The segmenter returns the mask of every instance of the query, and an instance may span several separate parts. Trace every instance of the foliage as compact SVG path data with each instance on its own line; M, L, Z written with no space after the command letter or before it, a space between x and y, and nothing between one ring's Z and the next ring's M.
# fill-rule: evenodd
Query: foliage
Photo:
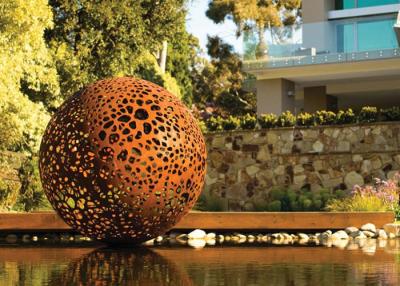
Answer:
M277 119L276 126L281 127L291 127L295 125L296 121L296 117L289 111L284 111Z
M168 52L166 70L175 79L179 86L183 101L189 106L191 106L193 99L193 88L192 84L191 71L196 64L199 46L197 38L188 33L185 29L185 23L180 23L177 27L178 30L174 37L170 41L168 47Z
M258 121L262 129L263 128L272 128L276 126L277 120L277 116L274 114L270 113L268 114L263 114L258 117Z
M357 118L352 109L348 108L350 109L344 110L346 111L340 110L336 115L336 123L339 124L348 124L355 123Z
M357 195L353 197L340 200L334 200L330 201L327 207L327 211L338 212L342 212L373 211L386 211L387 209L385 205L379 198L371 196L364 197Z
M400 221L400 205L398 205L394 208L394 212L396 221Z
M16 181L12 180L8 180L3 178L0 178L0 211L3 210L11 210L18 198L18 191L20 187L20 183Z
M384 180L376 179L374 185L367 185L362 187L358 186L354 186L351 196L347 198L330 201L327 206L327 210L332 211L396 211L399 206L399 199L400 191L398 174L394 179L385 181Z
M233 52L233 47L225 43L218 37L209 37L207 47L208 53L211 59L210 62L198 59L198 64L192 70L191 74L193 89L193 103L200 108L205 108L209 105L214 105L220 109L219 115L233 115L237 116L249 113L255 113L256 103L256 95L243 89L243 83L247 76L242 70L242 63L239 55Z
M342 198L345 196L345 192L340 190L332 191L333 190L322 189L318 191L311 191L306 189L295 191L290 189L280 188L274 188L269 192L268 197L264 202L259 202L255 201L254 203L256 212L257 211L319 211L323 210L328 202L329 201L335 198Z
M19 175L21 186L19 193L18 199L14 208L14 209L24 211L30 211L42 209L52 209L43 191L40 179L39 171L38 166L38 157L32 157L26 159L26 160L19 170Z
M223 130L222 125L222 118L220 117L212 117L207 120L205 124L206 124L208 130L211 131L219 131Z
M240 118L240 127L243 129L248 129L250 130L255 129L255 128L257 124L257 117L250 114L246 114Z
M381 113L383 121L400 121L400 107L396 106L393 107L385 109L381 109Z
M222 128L227 131L232 130L233 130L237 129L240 125L240 119L232 116L230 116L225 119L222 120Z
M200 120L197 120L198 125L203 134L207 132L207 126L205 122Z
M155 53L160 50L163 41L171 41L177 32L181 32L186 12L182 7L185 0L166 0L162 1L144 0L137 1L129 0L114 1L66 0L49 0L54 13L54 28L46 31L46 40L53 50L60 79L62 94L64 98L74 93L86 85L99 79L109 77L127 75L151 78L157 77L157 74L149 75L152 71L156 73L155 69L143 69L143 65L157 65L155 60L143 63L143 56L146 60L151 53ZM162 83L167 88L166 83L171 80L166 78Z
M180 88L175 79L171 75L167 73L163 73L158 65L157 60L151 54L147 52L143 52L143 53L140 57L140 62L137 67L136 72L139 73L141 78L152 82L164 87L166 89L179 98L181 97L181 93Z
M304 126L327 125L346 124L350 124L358 122L374 122L381 118L384 120L400 120L397 116L400 116L397 112L400 112L400 107L394 107L383 111L380 117L378 113L374 113L375 107L362 108L364 111L358 115L354 113L352 109L341 110L336 113L329 111L318 111L312 114L302 112L295 117L291 112L287 111L278 116L274 114L262 114L257 117L257 122L254 122L255 116L249 114L237 118L241 120L240 129L253 129L259 127L263 129L281 127ZM209 130L212 131L218 130L212 125L217 121L211 120L207 126L211 126ZM222 130L223 128L218 129Z
M378 121L378 111L376 107L371 107L367 106L362 108L358 116L358 118L359 122L363 123L367 123L374 122Z
M336 119L336 115L334 112L330 111L323 110L321 111L317 111L314 116L315 118L315 123L318 125L331 125L335 124Z
M56 104L55 97L59 91L56 71L52 63L52 58L43 39L44 30L52 26L51 13L46 0L36 0L28 1L19 0L15 1L0 1L1 16L0 21L0 72L1 76L0 85L0 112L1 116L0 125L0 149L19 150L37 150L39 145L41 135L49 117L41 102L50 105Z
M222 23L228 18L233 20L237 27L237 36L240 36L242 32L251 30L257 32L259 41L256 52L257 57L261 57L265 56L267 49L264 33L266 28L271 27L277 27L294 24L299 19L298 16L300 12L301 4L301 0L275 0L267 1L245 0L213 0L209 2L209 6L206 15L216 23Z
M203 191L195 205L193 209L195 210L202 211L212 211L216 212L221 211L226 211L227 209L227 201L222 198L214 194L211 194L207 192Z
M303 113L298 114L296 118L296 122L297 126L312 126L315 124L314 117L313 115L306 112L301 112Z

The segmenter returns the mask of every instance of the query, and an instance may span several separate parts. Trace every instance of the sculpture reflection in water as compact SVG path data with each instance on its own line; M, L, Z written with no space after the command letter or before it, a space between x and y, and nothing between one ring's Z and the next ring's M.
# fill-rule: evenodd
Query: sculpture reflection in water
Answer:
M111 248L104 248L96 250L84 256L78 260L70 263L66 271L49 282L49 285L65 286L76 285L94 285L99 286L112 285L129 286L133 285L176 286L187 286L194 285L184 270L179 268L175 263L146 248L139 247L130 249L124 248L119 249Z

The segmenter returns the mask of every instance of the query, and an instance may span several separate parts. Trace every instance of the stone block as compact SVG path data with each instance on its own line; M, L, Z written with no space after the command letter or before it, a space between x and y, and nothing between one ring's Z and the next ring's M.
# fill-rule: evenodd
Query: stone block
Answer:
M364 179L361 175L354 171L347 173L344 179L344 182L347 188L350 189L354 186L356 185L360 185L360 186L364 185Z

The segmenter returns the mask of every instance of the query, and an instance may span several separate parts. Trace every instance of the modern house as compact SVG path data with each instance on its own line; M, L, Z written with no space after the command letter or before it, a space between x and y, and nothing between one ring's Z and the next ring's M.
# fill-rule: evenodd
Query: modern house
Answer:
M269 47L266 56L261 59L245 60L244 69L256 77L257 113L280 113L287 110L297 113L303 110L309 112L323 109L334 110L350 107L356 109L366 105L381 107L400 105L400 0L303 0L302 14L303 20L301 25L267 30L266 35Z

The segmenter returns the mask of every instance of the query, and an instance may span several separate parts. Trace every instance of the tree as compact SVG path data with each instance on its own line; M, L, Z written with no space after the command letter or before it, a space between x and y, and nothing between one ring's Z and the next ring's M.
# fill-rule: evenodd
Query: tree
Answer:
M176 80L179 86L183 101L189 106L193 103L193 91L192 80L190 75L192 69L195 64L199 47L198 39L193 36L187 32L185 28L185 24L183 23L180 30L171 41L169 44L167 62L167 70Z
M192 77L194 90L194 94L193 98L195 103L199 108L203 108L212 103L220 110L216 112L225 115L229 114L236 115L241 115L255 112L256 100L254 93L243 90L243 83L247 76L242 70L242 63L239 56L233 52L233 47L225 43L218 37L209 37L207 47L208 53L211 58L210 62L198 60L197 68L192 70Z
M52 27L52 14L46 0L34 0L30 1L20 0L11 1L5 0L0 0L0 78L0 112L1 116L0 131L0 149L36 151L40 142L41 135L47 123L49 116L44 107L43 103L53 103L59 91L57 74L53 64L51 54L48 49L43 38L44 29Z
M177 30L176 25L186 13L183 7L184 0L131 0L109 1L75 0L49 0L54 13L54 28L46 32L46 39L52 48L56 58L57 69L61 79L60 84L63 96L67 97L89 83L105 77L128 75L159 79L158 83L165 86L176 85L168 74L164 75L157 72L157 66L148 67L157 63L150 58L160 49L163 41L172 39Z
M280 27L284 25L292 25L298 20L301 4L301 0L212 0L209 5L206 15L216 23L223 23L227 18L232 19L237 26L237 36L241 35L243 31L254 30L258 33L258 44L256 54L257 58L265 57L267 52L267 47L264 34L266 28L276 27Z

